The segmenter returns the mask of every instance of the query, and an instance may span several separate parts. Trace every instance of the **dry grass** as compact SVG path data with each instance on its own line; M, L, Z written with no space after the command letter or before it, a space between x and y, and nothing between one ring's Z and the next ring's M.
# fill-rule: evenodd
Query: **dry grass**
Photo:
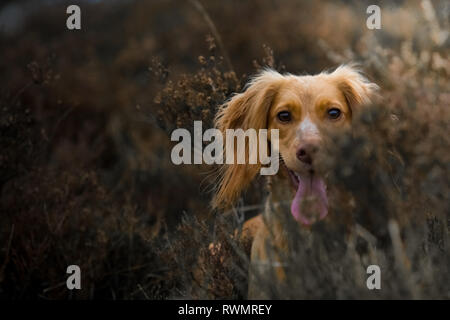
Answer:
M449 138L450 66L448 58L449 39L442 41L448 26L448 7L444 1L409 1L383 8L383 30L371 31L365 28L365 4L361 2L295 1L221 2L195 2L155 1L86 5L86 13L96 12L96 19L86 17L83 34L64 31L63 7L53 6L30 17L20 35L0 36L2 93L0 101L0 214L0 297L4 299L92 299L245 298L249 242L238 242L231 236L262 203L261 194L262 179L256 181L235 210L227 215L209 210L210 188L215 169L205 166L175 166L170 163L170 131L177 127L192 129L193 120L204 120L204 128L211 124L218 104L242 88L248 76L264 65L294 73L317 72L351 60L360 62L368 76L381 86L382 101L356 117L354 135L336 137L324 154L322 164L331 170L331 178L339 191L332 197L333 216L309 230L291 228L291 252L285 263L290 285L279 292L270 277L264 280L275 298L449 298ZM83 290L71 293L65 288L66 266L79 263L83 273ZM376 263L382 267L382 290L377 292L365 289L365 267ZM210 255L210 242L222 243L220 254Z

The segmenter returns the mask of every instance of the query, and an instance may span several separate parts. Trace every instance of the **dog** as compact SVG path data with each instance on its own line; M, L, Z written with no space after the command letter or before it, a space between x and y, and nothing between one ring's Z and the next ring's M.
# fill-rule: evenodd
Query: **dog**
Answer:
M352 117L354 112L371 102L378 88L376 84L372 83L353 65L340 65L333 72L324 72L314 75L302 75L282 74L270 69L263 70L250 81L243 92L235 95L219 108L215 121L216 127L223 132L227 129L278 129L281 169L276 175L269 178L268 194L264 212L244 224L242 233L253 238L250 256L248 298L253 299L270 298L269 293L261 287L259 280L271 267L278 281L283 282L285 278L280 253L288 250L285 224L280 217L286 217L286 213L277 204L290 198L290 212L288 223L297 221L300 226L308 226L328 216L329 211L326 179L315 165L316 156L323 146L325 139L323 132L326 128L328 132L351 129ZM261 164L229 164L223 166L213 204L216 209L231 207L256 176L261 168ZM269 134L267 144L272 142Z

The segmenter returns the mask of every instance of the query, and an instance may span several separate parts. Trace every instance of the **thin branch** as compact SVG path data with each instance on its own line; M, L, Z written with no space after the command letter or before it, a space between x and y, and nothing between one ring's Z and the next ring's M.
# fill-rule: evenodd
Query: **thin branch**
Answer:
M213 34L214 38L216 39L224 58L226 63L229 70L234 72L234 68L228 55L226 51L219 33L215 25L207 12L202 4L197 0L189 0L192 4L199 12L202 16L205 21Z

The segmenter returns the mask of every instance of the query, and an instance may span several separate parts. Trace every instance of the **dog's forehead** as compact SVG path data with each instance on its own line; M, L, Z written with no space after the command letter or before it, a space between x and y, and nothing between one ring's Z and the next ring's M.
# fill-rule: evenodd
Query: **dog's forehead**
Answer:
M296 81L298 87L306 91L311 91L313 92L319 90L327 89L336 88L335 84L329 76L330 75L319 74L317 75L313 75L295 76L294 80Z
M286 98L295 96L300 99L304 102L313 102L319 98L334 98L341 97L342 93L341 92L336 84L330 76L326 74L320 74L316 75L310 75L294 76L290 76L284 86L282 86L281 90Z

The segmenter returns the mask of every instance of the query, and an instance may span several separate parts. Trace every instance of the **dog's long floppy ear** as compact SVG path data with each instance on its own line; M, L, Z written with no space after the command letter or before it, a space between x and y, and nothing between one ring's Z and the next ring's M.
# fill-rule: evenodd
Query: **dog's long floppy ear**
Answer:
M275 71L271 70L264 70L251 80L243 93L236 94L227 102L221 106L216 116L215 123L216 127L222 132L224 139L224 149L226 145L226 129L241 129L246 130L252 128L256 130L263 129L267 129L268 113L279 88L284 79L282 75ZM248 145L246 142L246 164L224 164L218 181L217 191L212 203L213 207L218 208L224 208L230 205L237 199L239 195L250 183L257 174L261 167L260 163L256 164L248 164Z
M330 74L330 76L344 95L351 110L353 113L360 106L369 104L376 95L376 93L379 87L374 83L370 82L353 63L348 65L340 65L335 71Z

